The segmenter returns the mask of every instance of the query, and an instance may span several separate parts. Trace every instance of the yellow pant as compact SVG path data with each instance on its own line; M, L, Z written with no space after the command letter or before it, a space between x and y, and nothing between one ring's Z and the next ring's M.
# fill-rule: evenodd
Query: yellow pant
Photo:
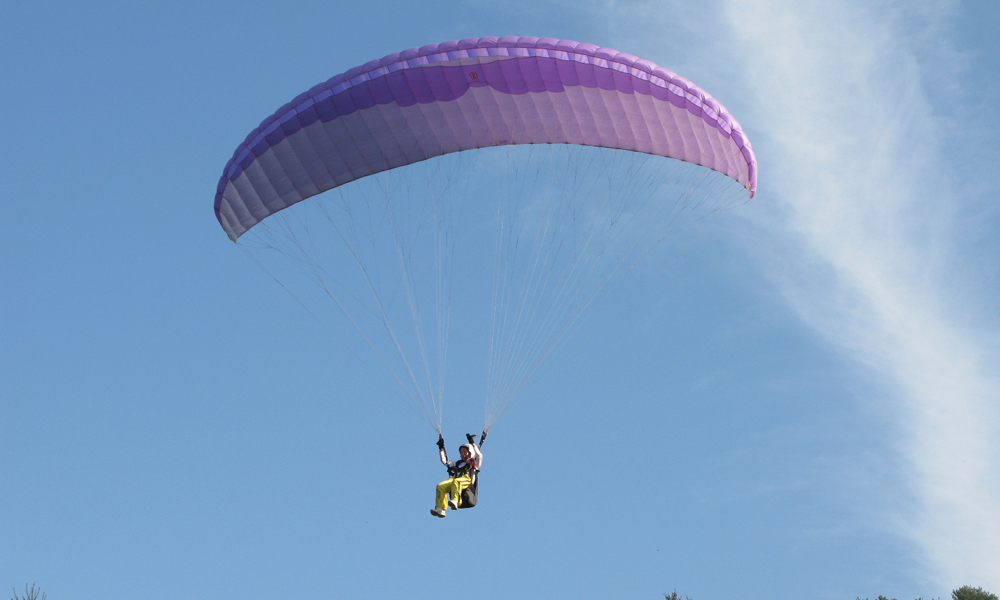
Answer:
M470 486L472 482L471 477L467 476L461 476L448 479L438 484L436 494L436 508L442 510L446 511L448 507L447 502L449 496L457 502L460 502L461 492Z

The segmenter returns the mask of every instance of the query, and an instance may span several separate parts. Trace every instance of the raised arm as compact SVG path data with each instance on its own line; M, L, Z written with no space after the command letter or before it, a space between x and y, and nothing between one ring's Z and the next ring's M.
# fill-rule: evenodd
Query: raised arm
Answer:
M476 464L478 469L482 469L483 455L479 446L475 441L475 436L471 434L466 434L466 436L470 446L472 447ZM484 433L481 439L485 439L485 433Z
M448 460L445 448L445 444L443 439L443 435L439 433L439 439L436 444L439 449L439 454L441 462L446 466L451 466L451 462Z

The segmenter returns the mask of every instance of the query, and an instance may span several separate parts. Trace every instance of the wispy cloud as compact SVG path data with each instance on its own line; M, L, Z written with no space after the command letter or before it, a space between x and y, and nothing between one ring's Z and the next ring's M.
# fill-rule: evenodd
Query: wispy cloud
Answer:
M954 287L955 273L968 269L954 242L954 215L963 199L951 190L941 146L944 120L935 110L929 87L957 84L938 73L932 81L921 58L923 45L949 48L945 34L928 25L948 16L953 2L926 2L903 5L845 0L723 0L726 15L738 41L737 52L753 97L752 116L739 115L763 135L762 196L780 200L779 226L762 225L780 246L764 261L795 310L814 328L890 382L897 400L899 449L908 462L918 510L900 517L904 532L922 547L933 580L944 589L968 583L1000 590L1000 384L989 346L989 332L972 331L960 311L966 293Z
M997 301L971 283L985 271L963 245L961 231L983 231L980 216L996 209L976 204L975 194L995 184L955 181L972 173L994 173L995 164L978 169L949 162L948 150L995 137L965 127L946 106L962 100L969 70L950 36L959 0L715 0L709 4L684 0L590 0L590 10L598 15L612 45L655 59L669 55L665 64L711 91L738 117L752 137L760 160L760 191L749 214L759 234L749 246L801 319L879 379L883 390L874 409L896 427L885 435L894 440L901 459L892 480L908 482L910 499L886 508L883 526L895 527L923 559L922 571L914 576L942 593L966 583L1000 590L1000 368L996 357L1000 328L989 316Z

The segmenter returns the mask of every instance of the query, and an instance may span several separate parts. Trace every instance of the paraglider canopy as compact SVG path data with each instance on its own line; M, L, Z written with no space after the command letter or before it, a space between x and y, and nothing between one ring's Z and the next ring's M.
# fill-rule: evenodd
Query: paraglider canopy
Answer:
M736 120L710 95L686 79L651 62L613 49L552 38L512 37L473 38L430 45L388 55L342 73L300 95L263 121L240 145L225 168L217 189L214 212L225 231L234 240L265 218L303 199L372 174L462 150L514 144L575 144L641 152L679 159L723 173L743 185L752 197L756 189L757 163L749 142Z

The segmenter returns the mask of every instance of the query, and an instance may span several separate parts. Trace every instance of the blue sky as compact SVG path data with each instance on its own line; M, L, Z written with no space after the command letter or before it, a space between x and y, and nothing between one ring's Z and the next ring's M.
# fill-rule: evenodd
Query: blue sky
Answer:
M0 240L0 476L8 488L0 501L0 586L37 581L51 598L435 597L462 592L484 597L657 598L674 588L698 600L739 597L770 598L939 597L966 583L1000 591L1000 388L997 376L998 306L997 111L1000 8L993 2L893 2L764 0L407 4L378 0L363 5L238 3L137 6L133 3L7 3L0 10L3 126ZM684 251L665 262L657 280L630 278L620 285L617 305L581 325L493 431L480 507L442 520L427 515L441 471L428 427L227 239L210 210L217 180L228 157L250 129L291 97L336 73L393 51L456 38L506 34L551 36L605 45L646 57L693 80L730 108L754 142L760 164L760 189L754 201L685 232ZM446 417L445 434L453 442L467 429L460 404Z

